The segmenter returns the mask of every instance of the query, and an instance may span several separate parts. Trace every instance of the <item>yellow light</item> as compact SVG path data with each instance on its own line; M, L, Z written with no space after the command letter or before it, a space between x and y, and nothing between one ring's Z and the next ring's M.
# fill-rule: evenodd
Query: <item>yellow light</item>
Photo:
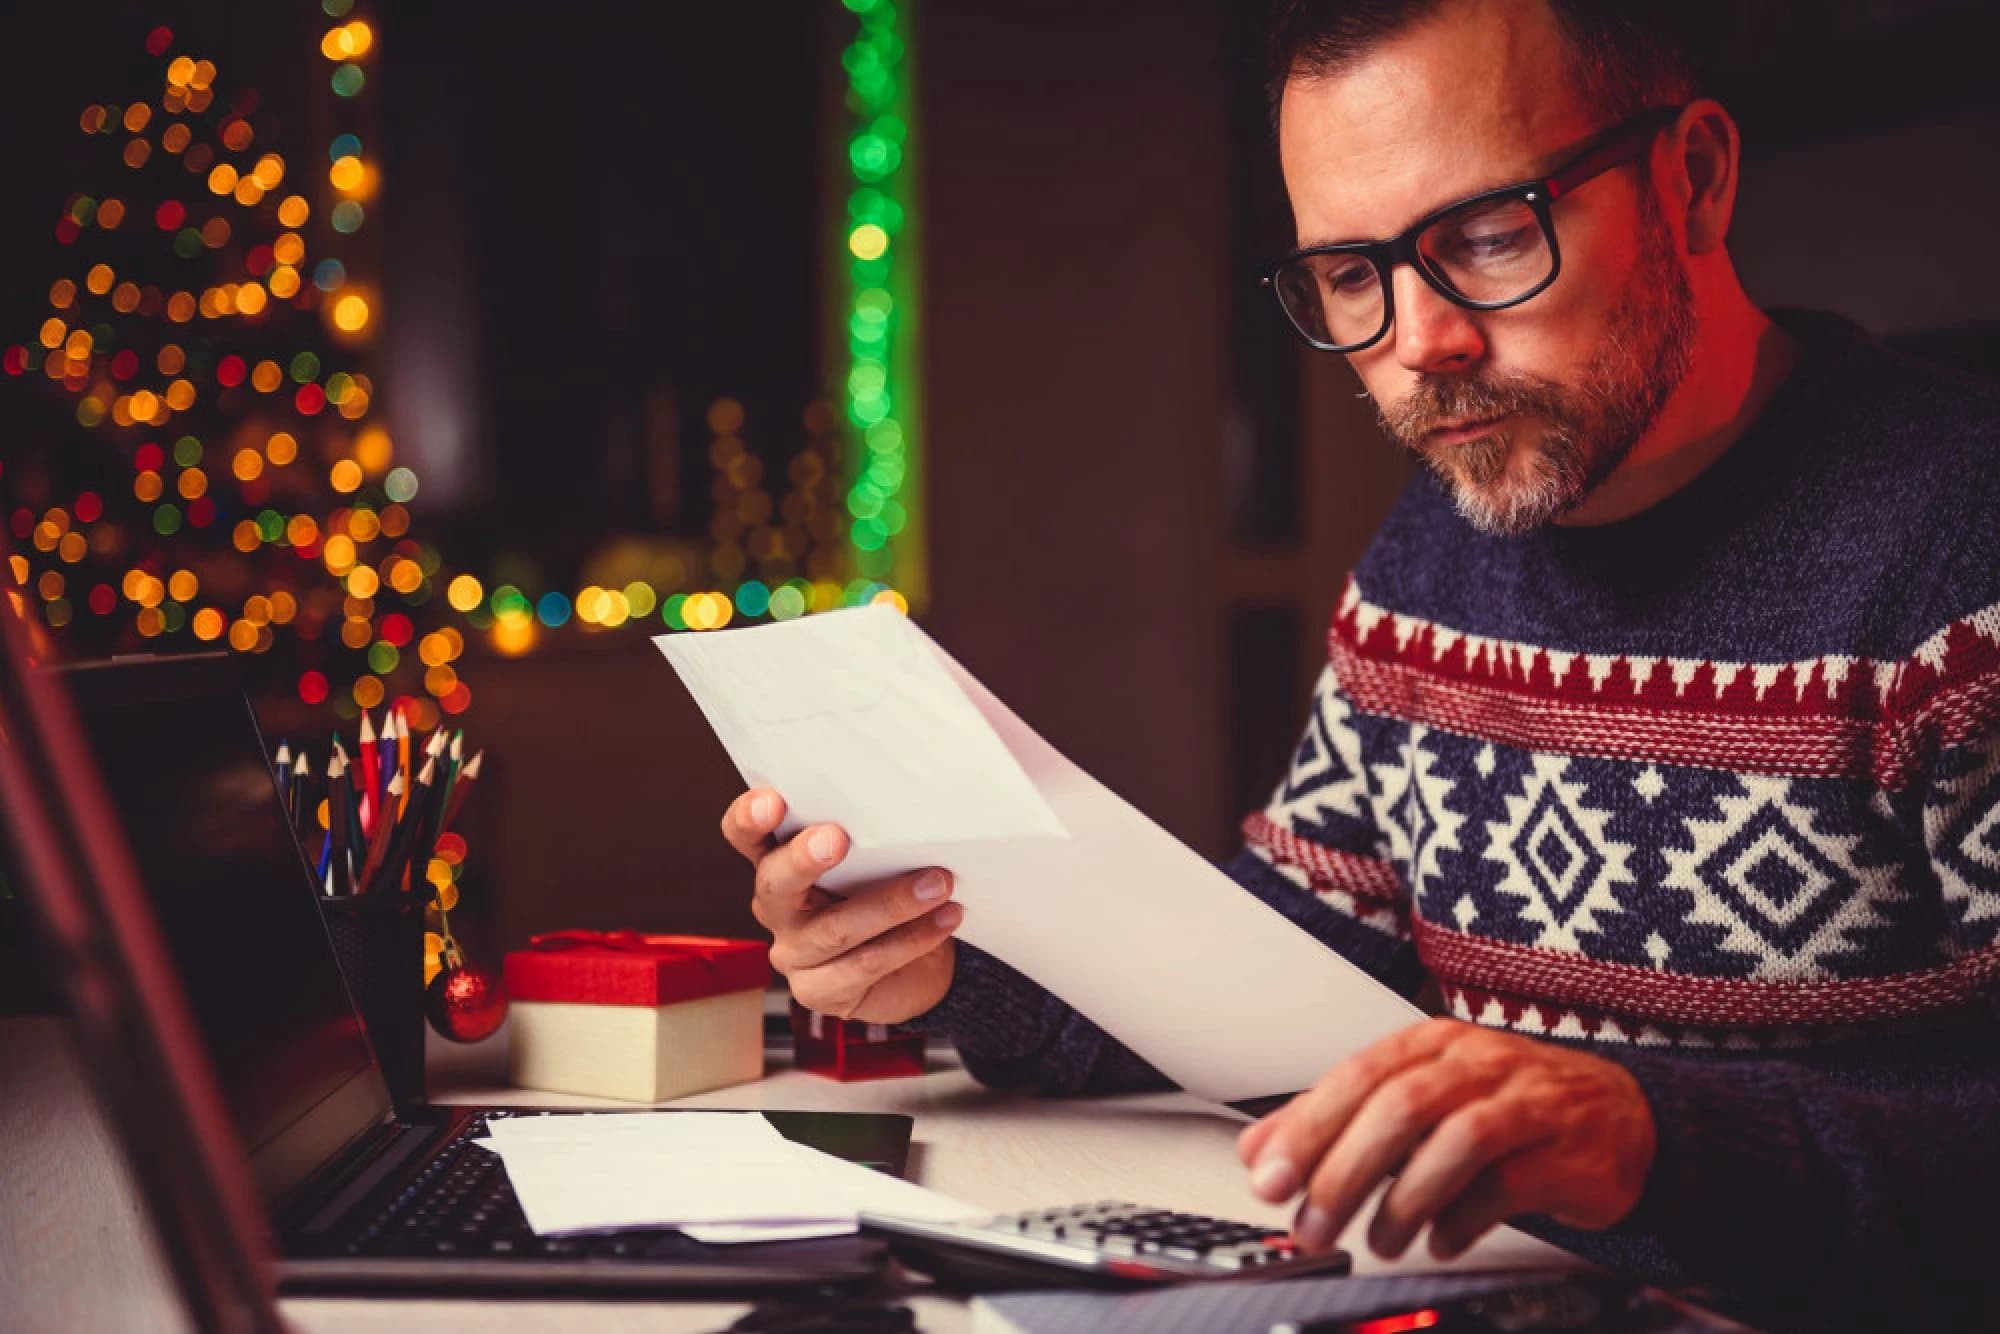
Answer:
M451 580L447 590L447 599L452 608L462 613L470 613L480 605L484 597L483 587L477 578L468 574L460 574Z
M193 80L195 69L195 62L187 56L181 56L171 62L166 73L167 83L177 87L186 87Z
M303 239L295 232L287 232L280 235L273 243L273 255L277 263L285 265L298 265L304 257L305 249Z
M232 649L241 652L248 652L254 649L258 641L258 626L244 620L238 620L228 627L228 641Z
M328 538L323 550L323 561L328 571L337 577L347 574L355 565L357 553L353 539L344 535L335 535Z
M112 305L121 313L130 313L136 309L141 298L140 290L136 284L128 281L120 283L112 294Z
M297 611L297 601L289 592L279 590L270 595L271 611L271 619L274 624L288 624L295 618Z
M169 321L176 323L187 323L193 319L197 308L195 299L190 293L183 291L175 294L169 299L167 310Z
M880 258L888 249L889 237L883 228L873 223L865 223L854 228L849 237L849 248L852 254L863 260L874 260Z
M292 546L301 547L310 545L318 538L318 527L316 521L309 515L297 514L287 524L286 535Z
M207 479L204 471L199 468L190 468L183 471L178 478L178 489L183 498L192 500L201 497L207 491Z
M307 200L301 196L294 195L286 198L279 206L278 217L281 225L290 228L297 228L303 226L310 216L310 206Z
M45 348L53 350L63 345L67 332L67 326L62 320L52 317L44 322L39 332L39 340Z
M167 584L170 597L175 601L184 603L193 599L198 591L198 578L191 570L181 569L171 575Z
M265 459L255 449L246 447L237 451L232 460L232 473L240 481L252 481L262 474Z
M405 560L395 564L390 573L390 581L393 588L406 595L416 592L423 582L424 576L422 567L415 560Z
M137 499L146 503L151 503L159 499L164 489L163 480L158 472L148 471L137 475L134 482L134 494Z
M348 524L349 533L357 543L371 541L381 532L381 526L378 518L371 510L358 509L350 513Z
M208 188L218 196L231 195L238 181L238 172L232 164L222 163L214 167L208 177Z
M243 285L237 290L235 301L237 312L246 316L253 316L262 312L266 307L267 293L259 283L251 282Z
M297 294L301 286L301 279L296 269L287 265L280 265L273 270L267 280L272 295L282 300L289 300Z
M123 125L127 131L136 134L145 128L151 118L151 107L143 102L135 102L126 108L123 118Z
M297 453L297 443L294 437L286 432L278 432L271 436L265 447L265 456L273 466L286 466L295 460Z
M364 676L356 680L352 689L352 695L356 703L363 709L372 709L380 704L386 693L382 682L374 676Z
M365 174L361 159L353 154L341 158L332 163L329 169L329 181L335 189L344 192L350 192L356 189L362 184Z
M345 25L329 29L322 38L321 50L324 57L335 62L343 62L353 54L351 48L351 37Z
M224 618L215 608L203 608L195 613L191 625L193 632L198 639L205 641L212 641L220 637L224 629Z
M45 571L37 582L37 590L45 601L52 601L62 596L65 586L65 579L60 572L53 570Z
M362 468L351 459L340 459L331 467L329 479L334 491L344 494L352 493L359 488L363 480Z
M374 569L363 564L354 568L347 578L347 590L351 596L373 598L379 590L381 581Z
M191 132L188 126L181 124L175 124L168 127L162 135L162 144L171 154L179 154L186 148L191 139Z
M85 361L90 357L94 343L93 335L85 329L76 329L71 332L64 346L65 355L71 361Z
M435 696L441 697L451 692L457 684L457 675L455 670L447 664L439 664L429 668L425 674L424 680L427 692Z
M99 263L89 270L86 277L86 287L94 294L103 295L109 291L115 279L114 271L107 264Z
M400 537L407 532L410 522L409 512L404 506L392 503L382 509L378 518L382 535L392 538Z
M268 599L262 595L254 595L246 600L242 614L242 620L254 626L266 625L270 618L270 605Z
M99 206L96 219L100 227L107 229L115 229L121 225L125 214L125 205L120 201L114 198L103 201Z
M349 648L358 650L366 647L374 637L370 621L364 618L350 617L343 622L341 634L342 642Z
M250 519L245 519L238 522L232 531L232 544L240 551L247 553L255 552L262 543L261 532L256 522Z
M355 20L345 25L349 55L353 57L363 56L372 48L373 38L372 28L363 20Z
M623 592L615 590L607 590L601 595L600 623L607 628L616 628L630 619L630 609L628 601Z
M254 388L262 393L273 393L283 384L283 371L275 361L267 359L258 363L252 372L251 381ZM272 462L281 462L273 456ZM289 457L282 462L290 462Z
M164 616L157 607L143 608L136 618L136 625L141 635L149 638L159 635L164 629Z
M62 278L51 285L49 296L50 304L57 309L67 308L74 302L76 294L76 284L72 279Z
M371 426L364 429L355 440L354 457L366 473L379 474L388 468L393 456L392 444L388 432L380 426Z
M279 154L264 154L259 160L252 174L257 181L266 191L274 189L282 182L286 166Z
M533 646L536 636L535 622L532 616L518 611L496 618L491 634L493 645L496 651L506 656L519 656L528 652Z
M208 60L200 60L195 62L187 83L195 90L208 89L212 84L217 72L216 66Z
M370 309L365 299L357 294L350 293L338 299L333 311L333 320L338 328L347 333L358 332L367 325L370 317Z
M81 533L73 531L63 535L58 543L58 554L65 563L73 564L81 560L86 553L87 543Z
M166 405L174 411L187 411L194 403L197 396L196 389L192 382L186 379L176 379L169 386L165 399Z

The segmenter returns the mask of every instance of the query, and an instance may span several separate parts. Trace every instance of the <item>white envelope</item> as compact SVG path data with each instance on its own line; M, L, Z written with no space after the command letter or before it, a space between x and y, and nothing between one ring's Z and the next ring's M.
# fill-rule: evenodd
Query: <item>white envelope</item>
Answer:
M1192 1093L1223 1102L1298 1091L1347 1054L1423 1017L1413 1005L1283 918L1047 744L907 618L890 607L873 606L733 631L656 637L749 784L779 790L789 806L781 836L822 821L841 825L853 844L847 860L821 883L836 891L927 865L948 868L965 915L958 934L1048 988Z

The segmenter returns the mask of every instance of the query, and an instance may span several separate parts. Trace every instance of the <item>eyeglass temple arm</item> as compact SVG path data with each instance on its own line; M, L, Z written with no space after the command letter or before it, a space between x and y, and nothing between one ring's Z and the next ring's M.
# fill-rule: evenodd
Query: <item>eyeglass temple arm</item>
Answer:
M1636 157L1649 146L1654 135L1678 117L1683 107L1661 107L1642 114L1618 129L1547 179L1545 185L1552 202L1599 175Z

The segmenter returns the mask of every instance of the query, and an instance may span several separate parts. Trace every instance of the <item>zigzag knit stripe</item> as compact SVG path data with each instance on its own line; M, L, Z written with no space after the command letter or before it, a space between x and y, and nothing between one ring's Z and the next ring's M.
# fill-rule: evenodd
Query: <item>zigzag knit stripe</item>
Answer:
M1767 665L1571 653L1476 636L1373 606L1351 578L1329 631L1329 656L1346 692L1360 710L1533 750L1791 776L1864 778L1891 792L1908 786L1936 747L1966 741L2000 721L2000 603L1954 622L1903 659L1889 662L1833 657Z
M1427 969L1447 986L1514 998L1513 1004L1575 1006L1624 1019L1628 1024L1656 1023L1706 1029L1867 1024L1972 1007L2000 980L2000 945L1931 969L1883 976L1791 983L1708 977L1668 972L1470 936L1421 919L1412 924L1419 955Z
M1368 906L1390 908L1400 914L1408 911L1409 902L1396 869L1387 862L1335 850L1294 835L1260 811L1244 818L1240 827L1247 841L1276 863L1297 868L1304 873L1315 891L1342 890Z

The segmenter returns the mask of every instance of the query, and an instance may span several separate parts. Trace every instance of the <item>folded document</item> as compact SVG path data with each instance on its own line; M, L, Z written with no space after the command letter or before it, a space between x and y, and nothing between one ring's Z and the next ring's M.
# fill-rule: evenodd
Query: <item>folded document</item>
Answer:
M541 1236L635 1228L676 1227L705 1242L767 1241L851 1232L862 1210L946 1221L981 1216L983 1212L905 1181L787 1140L760 1114L679 1111L491 1119L484 1146L500 1155L529 1225Z
M851 853L822 883L834 891L933 864L951 870L965 915L958 934L1039 982L1194 1094L1225 1102L1305 1088L1342 1056L1422 1017L1414 1007L1258 900L1042 740L906 617L887 606L872 606L733 631L656 637L748 783L780 791L789 807L781 838L808 824L835 822L851 837Z

